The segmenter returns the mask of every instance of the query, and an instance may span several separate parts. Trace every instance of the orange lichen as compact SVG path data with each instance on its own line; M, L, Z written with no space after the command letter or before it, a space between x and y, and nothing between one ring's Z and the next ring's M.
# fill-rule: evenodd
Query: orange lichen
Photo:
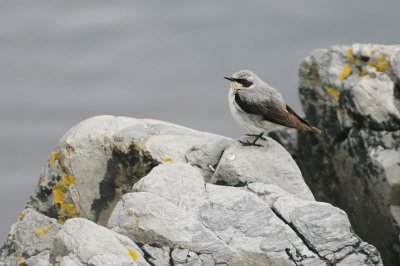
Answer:
M134 260L138 260L139 258L139 253L134 249L130 247L128 247L128 253L130 257Z
M337 89L333 87L327 86L325 88L328 93L337 101L339 100L340 95L340 91Z
M350 65L348 64L346 64L345 63L344 68L340 74L339 73L338 79L340 80L344 80L346 78L352 73L352 69Z

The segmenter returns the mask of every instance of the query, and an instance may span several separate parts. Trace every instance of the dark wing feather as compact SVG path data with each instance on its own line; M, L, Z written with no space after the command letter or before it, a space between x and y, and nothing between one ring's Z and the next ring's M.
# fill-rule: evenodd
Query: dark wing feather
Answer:
M239 93L236 93L235 100L239 107L244 111L251 114L262 116L266 120L280 125L289 127L296 128L308 131L312 131L319 134L320 130L314 127L308 122L303 119L299 116L287 105L283 103L278 102L272 102L271 100L263 99L257 99L253 97L244 96Z
M258 115L262 116L265 120L278 124L286 126L290 126L288 123L288 118L290 115L285 109L280 106L267 101L258 101L256 102L250 101L248 97L244 97L237 93L235 94L235 100L239 107L244 111L251 114Z

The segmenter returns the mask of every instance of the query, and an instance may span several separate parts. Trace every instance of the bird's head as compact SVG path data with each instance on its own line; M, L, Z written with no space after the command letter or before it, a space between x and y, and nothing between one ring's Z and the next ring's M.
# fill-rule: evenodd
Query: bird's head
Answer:
M231 87L234 92L238 91L239 90L247 90L252 88L255 83L259 80L258 76L251 71L249 70L242 70L233 74L232 77L223 77L226 79L230 81L231 81Z

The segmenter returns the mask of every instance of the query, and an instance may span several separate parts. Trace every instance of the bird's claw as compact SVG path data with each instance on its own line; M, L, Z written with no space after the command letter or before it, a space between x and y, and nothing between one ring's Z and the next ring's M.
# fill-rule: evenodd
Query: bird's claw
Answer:
M268 139L262 135L265 133L260 133L262 134L246 134L246 136L254 137L257 139L255 140L261 139L266 141Z
M251 142L247 141L246 142L239 140L240 143L244 146L250 146L263 147L263 145L257 144L255 142Z

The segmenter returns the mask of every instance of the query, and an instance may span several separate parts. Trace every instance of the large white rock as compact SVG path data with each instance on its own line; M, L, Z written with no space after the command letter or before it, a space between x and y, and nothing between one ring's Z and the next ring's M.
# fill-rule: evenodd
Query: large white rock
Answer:
M87 218L101 224L105 224L113 208L121 196L130 190L133 184L146 174L156 165L163 162L188 162L197 166L210 178L212 173L209 166L216 165L226 145L232 140L228 138L209 133L196 131L188 128L156 120L108 116L99 116L91 118L80 123L71 129L61 138L44 169L37 188L33 193L28 205L51 217L56 218L61 222L67 219L79 216Z
M37 187L19 221L14 226L0 257L0 266L21 264L34 265L172 265L325 265L329 263L360 261L362 257L369 263L380 264L380 257L376 250L351 233L347 217L338 209L328 204L317 203L304 181L298 167L284 148L269 138L263 147L244 147L236 140L154 120L107 116L99 116L84 121L73 128L60 140L45 167ZM378 160L384 165L388 164L386 157L378 156ZM314 224L318 228L307 228L307 223Z
M302 200L275 185L253 182L244 187L231 187L205 183L201 170L186 163L160 164L133 186L133 192L124 196L122 200L116 207L108 223L108 227L139 242L155 246L150 248L150 254L156 261L166 261L164 253L158 246L172 247L172 260L185 265L201 265L205 263L204 255L211 255L208 264L227 263L231 265L292 265L297 262L306 265L325 265L325 261L337 262L356 252L363 242L350 230L350 224L345 213L329 204L316 202L312 200ZM316 226L309 229L307 222ZM212 248L207 250L203 243ZM379 263L379 255L375 255Z

